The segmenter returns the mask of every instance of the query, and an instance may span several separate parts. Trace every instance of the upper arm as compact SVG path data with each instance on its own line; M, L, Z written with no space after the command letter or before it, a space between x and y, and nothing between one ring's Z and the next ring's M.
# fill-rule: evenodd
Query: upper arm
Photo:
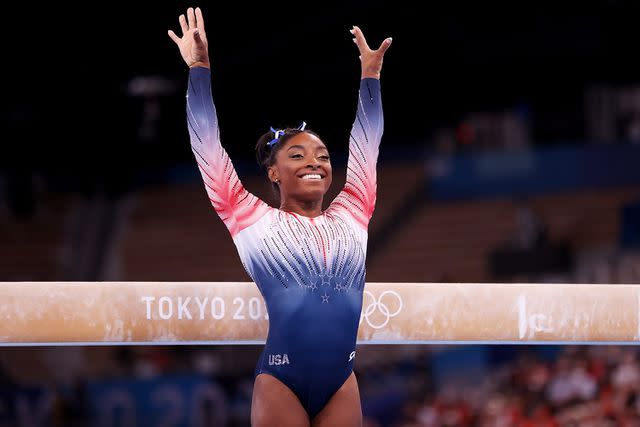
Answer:
M189 86L187 96L187 120L190 137L191 148L198 166L210 202L233 236L243 229L254 223L267 212L269 206L260 199L246 190L240 180L226 151L221 145L216 110L212 99L210 71L205 68L191 68L189 79Z

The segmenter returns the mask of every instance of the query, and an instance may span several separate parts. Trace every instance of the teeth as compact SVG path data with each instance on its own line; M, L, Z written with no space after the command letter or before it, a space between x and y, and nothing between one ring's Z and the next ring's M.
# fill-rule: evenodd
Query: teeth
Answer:
M302 179L321 179L321 176L318 174L309 174L302 176Z

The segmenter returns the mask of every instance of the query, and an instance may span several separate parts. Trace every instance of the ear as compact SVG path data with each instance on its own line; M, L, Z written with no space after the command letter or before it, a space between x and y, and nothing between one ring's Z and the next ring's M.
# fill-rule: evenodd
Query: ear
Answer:
M275 166L273 165L268 167L268 176L271 182L274 183L279 179L278 177L278 173Z

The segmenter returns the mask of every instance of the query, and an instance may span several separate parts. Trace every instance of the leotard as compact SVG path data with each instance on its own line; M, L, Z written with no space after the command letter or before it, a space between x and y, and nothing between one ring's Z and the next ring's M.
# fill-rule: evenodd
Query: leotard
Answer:
M192 150L211 204L230 232L244 267L259 289L266 303L269 320L268 336L254 374L267 373L277 378L291 389L313 419L351 374L355 356L356 340L362 306L368 227L376 202L376 165L379 146L383 131L383 119L379 80L372 78L361 79L357 112L350 135L347 177L344 188L321 215L313 218L271 207L243 187L226 152L220 142L217 117L212 95L210 70L201 66L190 69L187 96L187 122Z

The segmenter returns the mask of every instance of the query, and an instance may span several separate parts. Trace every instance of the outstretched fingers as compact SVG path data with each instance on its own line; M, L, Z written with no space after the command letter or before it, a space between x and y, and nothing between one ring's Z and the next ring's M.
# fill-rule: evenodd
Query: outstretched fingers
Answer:
M354 41L358 47L361 53L364 52L372 50L370 49L362 32L359 27L355 26L353 26L353 27L350 31L354 36Z
M199 7L195 8L188 8L186 15L182 13L179 17L179 22L182 33L183 38L189 31L194 30L194 37L197 43L203 42L206 43L206 37L204 19L201 9ZM169 37L177 44L182 40L174 31L170 30L168 32Z

